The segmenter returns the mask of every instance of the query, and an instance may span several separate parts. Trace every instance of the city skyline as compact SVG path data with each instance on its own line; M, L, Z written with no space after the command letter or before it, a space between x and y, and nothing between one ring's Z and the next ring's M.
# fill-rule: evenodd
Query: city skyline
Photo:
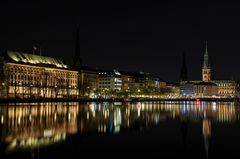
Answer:
M33 44L41 47L43 56L59 57L70 63L74 56L76 28L79 24L80 36L80 48L83 64L91 67L95 67L105 69L114 69L130 71L138 71L149 72L157 75L167 81L179 82L181 63L181 53L185 52L188 69L189 78L194 80L201 79L201 70L205 46L205 41L208 40L208 46L213 78L216 79L240 79L240 70L235 69L235 65L238 61L238 52L240 51L239 42L238 22L235 20L239 14L238 9L240 6L236 3L220 3L215 4L210 2L206 4L158 2L152 1L146 4L140 3L137 4L112 2L100 3L95 1L83 3L70 3L62 0L57 3L51 2L46 3L25 1L21 3L12 1L9 2L5 1L1 2L1 20L3 24L0 28L0 34L1 50L13 50L23 52L31 52Z
M215 2L193 1L189 2L179 1L175 2L162 0L134 1L115 1L95 0L87 1L52 0L46 1L20 0L0 0L0 142L0 158L79 158L83 156L106 159L115 157L148 158L193 158L198 159L222 157L227 158L239 157L238 146L240 142L239 130L240 114L240 70L238 66L240 54L240 2Z

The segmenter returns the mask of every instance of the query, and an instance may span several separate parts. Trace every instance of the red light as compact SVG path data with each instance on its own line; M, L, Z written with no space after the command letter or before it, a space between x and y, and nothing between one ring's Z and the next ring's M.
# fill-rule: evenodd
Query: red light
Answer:
M200 105L200 101L197 97L196 101L196 105L199 106Z

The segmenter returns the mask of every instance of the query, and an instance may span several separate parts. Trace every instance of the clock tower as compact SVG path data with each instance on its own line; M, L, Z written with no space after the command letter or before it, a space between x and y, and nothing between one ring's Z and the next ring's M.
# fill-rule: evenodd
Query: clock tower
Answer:
M204 60L202 70L202 81L207 82L209 82L211 79L211 70L208 59L208 55L207 44L207 40L206 42L206 47L204 55Z

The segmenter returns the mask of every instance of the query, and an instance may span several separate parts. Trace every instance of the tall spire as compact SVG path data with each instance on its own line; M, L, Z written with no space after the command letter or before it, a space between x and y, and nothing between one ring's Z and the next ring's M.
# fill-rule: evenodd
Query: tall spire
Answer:
M204 56L204 58L202 70L202 79L204 82L208 82L211 81L211 69L209 63L208 53L207 40L206 42L206 46Z
M82 60L80 54L80 46L79 31L79 26L77 27L76 40L75 49L75 53L73 61L73 64L76 66L81 66L82 68Z
M205 68L209 67L208 53L208 49L207 42L206 40L206 46L205 50L204 59L203 67L205 67Z
M183 81L187 81L188 79L188 74L186 62L185 54L183 51L182 56L182 60L181 75L180 80Z

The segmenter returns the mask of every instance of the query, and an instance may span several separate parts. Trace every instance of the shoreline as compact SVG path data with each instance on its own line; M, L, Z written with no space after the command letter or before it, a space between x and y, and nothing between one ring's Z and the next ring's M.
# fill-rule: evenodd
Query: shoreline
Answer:
M101 99L83 98L78 99L68 98L47 98L29 99L24 99L10 98L12 99L4 98L0 98L0 103L35 103L54 102L138 102L157 101L194 101L199 102L203 101L210 102L239 102L240 100L240 98L126 98L117 98Z

